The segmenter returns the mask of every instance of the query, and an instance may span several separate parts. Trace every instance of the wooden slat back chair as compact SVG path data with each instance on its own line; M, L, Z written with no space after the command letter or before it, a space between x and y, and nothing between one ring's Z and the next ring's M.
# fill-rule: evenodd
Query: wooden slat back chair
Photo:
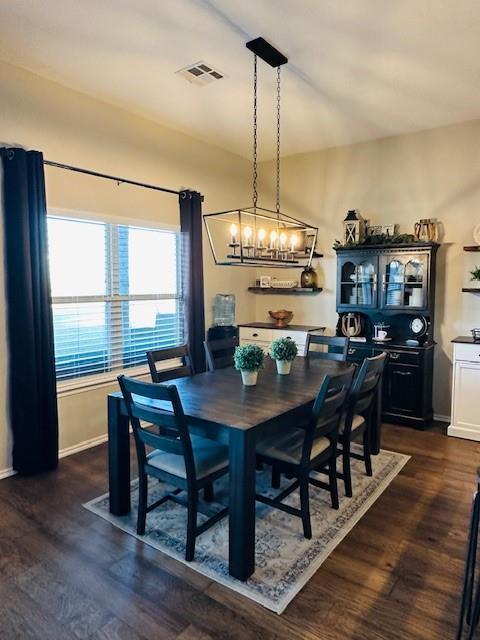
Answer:
M354 380L347 405L347 410L342 420L339 437L340 448L338 454L343 456L343 474L338 474L344 481L346 496L352 497L351 469L350 458L364 460L367 475L372 477L371 450L371 429L375 404L388 355L385 352L375 357L365 358ZM363 433L363 455L351 451L351 440L358 437Z
M307 333L306 348L307 357L312 357L329 360L338 361L346 361L348 352L349 342L349 337L316 335L316 334ZM311 349L311 345L320 345L326 347L325 351Z
M239 341L238 337L231 337L222 339L206 341L204 343L205 354L208 370L211 371L228 367L233 366L233 359L235 348L239 345Z
M229 509L223 509L201 525L197 527L197 513L198 493L200 489L212 489L213 481L228 472L228 448L215 442L198 436L190 435L177 388L173 385L162 385L139 381L122 375L118 379L134 434L138 462L139 484L139 495L137 529L138 535L145 535L146 514L169 499L187 507L188 511L186 561L192 561L194 554L196 537L224 517ZM148 506L148 475L172 485L177 488ZM160 434L155 433L142 426L140 420L160 427ZM186 501L179 495L183 491L188 492ZM162 401L166 408L160 408L157 401ZM154 449L149 454L146 447Z
M339 509L336 468L338 432L341 418L352 382L355 367L351 366L343 374L334 377L326 376L313 406L307 426L290 429L282 436L274 434L257 443L257 457L259 462L269 464L278 471L294 478L294 482L273 499L257 494L256 500L298 517L302 519L304 535L308 540L312 537L309 502L309 484L329 490L333 509ZM300 509L283 504L283 500L299 487L300 490ZM329 470L329 484L310 477L310 472L327 466Z
M195 373L189 349L187 345L182 345L177 347L146 351L146 354L152 380L155 383L161 383L167 380L190 376ZM157 370L156 363L175 359L181 359L181 365L172 369L162 370Z

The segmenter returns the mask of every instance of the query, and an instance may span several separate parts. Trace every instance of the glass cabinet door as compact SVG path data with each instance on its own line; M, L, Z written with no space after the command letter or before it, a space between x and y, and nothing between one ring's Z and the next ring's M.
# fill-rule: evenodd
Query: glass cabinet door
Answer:
M426 307L427 301L427 291L428 279L427 275L428 259L428 254L399 254L383 256L381 263L382 283L382 307L387 309L402 308L409 308L422 309Z
M375 257L370 257L362 259L362 257L345 257L341 260L339 284L339 305L343 306L364 307L375 307L377 303L376 299L377 265L377 261Z

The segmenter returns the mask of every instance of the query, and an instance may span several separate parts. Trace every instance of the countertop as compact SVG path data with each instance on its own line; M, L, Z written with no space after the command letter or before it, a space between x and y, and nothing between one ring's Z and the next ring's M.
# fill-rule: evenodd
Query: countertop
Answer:
M362 346L370 348L395 349L410 349L415 350L433 348L435 344L434 342L425 342L417 344L408 343L406 340L399 340L393 339L389 341L376 341L369 339L365 342L358 342L350 339L349 347L353 347Z
M480 341L476 341L470 336L471 337L465 336L459 336L452 340L452 344L453 343L472 344L479 345Z
M324 330L326 327L318 326L298 325L294 324L290 324L285 327L276 327L273 322L252 322L248 323L237 324L240 327L265 328L268 329L288 329L294 331L306 331L306 332L318 330Z

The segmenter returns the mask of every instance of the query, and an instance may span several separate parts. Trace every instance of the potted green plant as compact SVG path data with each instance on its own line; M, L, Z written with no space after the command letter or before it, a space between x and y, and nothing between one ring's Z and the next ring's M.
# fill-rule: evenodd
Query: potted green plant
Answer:
M243 384L246 386L256 386L259 369L263 368L265 354L260 346L253 344L246 344L236 347L234 354L234 367L241 372Z
M471 281L480 281L480 266L477 265L470 273L471 277Z
M295 341L290 338L278 338L271 343L270 354L271 358L276 361L277 368L277 372L282 375L286 375L290 373L292 363L298 353L298 349Z

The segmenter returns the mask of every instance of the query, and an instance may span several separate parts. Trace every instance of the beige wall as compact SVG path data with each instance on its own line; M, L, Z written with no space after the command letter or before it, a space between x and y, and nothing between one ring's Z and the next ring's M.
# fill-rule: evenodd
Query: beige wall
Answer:
M285 158L282 162L282 210L320 226L319 248L326 256L317 262L323 292L313 298L256 296L257 318L263 319L272 305L292 309L298 322L325 324L332 333L336 323L335 302L336 259L332 246L335 238L341 238L343 217L349 208L359 208L364 216L376 223L399 223L402 232L412 233L414 222L423 217L435 217L443 223L444 235L438 257L435 337L438 342L435 359L434 402L435 413L446 416L450 413L451 364L452 355L451 339L460 334L466 335L472 327L480 325L480 296L462 293L461 289L468 279L468 271L475 262L475 254L465 254L462 250L463 245L473 243L472 232L474 225L480 223L480 120L453 126ZM271 163L262 167L263 183L270 182Z
M260 296L246 293L246 287L254 280L254 270L214 267L209 248L205 246L205 293L208 327L212 296L216 291L234 292L237 297L237 321L267 320L269 309L285 307L294 310L296 322L326 325L332 333L336 324L335 301L335 255L331 248L335 238L341 238L341 222L348 208L355 207L374 222L398 222L404 232L412 231L413 223L421 217L437 217L444 225L444 244L440 250L437 280L435 393L434 402L436 414L449 415L451 372L451 339L480 323L480 297L460 293L473 258L460 249L471 240L472 227L480 221L480 186L478 152L480 137L480 121L286 158L282 161L282 210L320 226L319 248L326 256L317 262L323 292L314 297ZM250 165L243 159L164 128L0 62L0 142L43 150L46 158L174 188L191 187L205 194L204 212L227 208L249 200ZM130 219L178 224L176 198L52 169L47 169L47 191L49 206L61 209L90 212ZM106 433L105 394L114 386L59 398L61 449ZM0 371L0 472L10 465L10 446L5 407L5 364L6 358L4 313L0 313L0 356L4 365ZM272 164L261 164L262 193L268 193L262 203L268 206ZM288 277L289 271L270 272L279 277ZM4 299L0 277L0 301Z
M0 63L0 142L41 150L48 159L172 188L191 187L205 194L204 211L223 209L248 201L250 164L239 157L131 115L121 110L66 89L17 68ZM112 215L118 218L178 224L178 208L176 197L87 177L48 167L46 174L48 203L50 207L75 211L96 212L101 215ZM60 449L67 448L106 432L105 397L110 387L59 398L60 428ZM211 300L215 292L234 292L237 296L237 317L240 322L253 319L254 308L248 301L247 286L251 278L249 269L241 270L214 266L209 247L205 243L204 254L207 327L210 323ZM5 365L0 369L0 472L10 466L10 448L5 405ZM0 357L3 363L6 357L4 313L0 313ZM3 277L0 277L0 301L4 300L2 293ZM207 92L209 87L197 89Z

